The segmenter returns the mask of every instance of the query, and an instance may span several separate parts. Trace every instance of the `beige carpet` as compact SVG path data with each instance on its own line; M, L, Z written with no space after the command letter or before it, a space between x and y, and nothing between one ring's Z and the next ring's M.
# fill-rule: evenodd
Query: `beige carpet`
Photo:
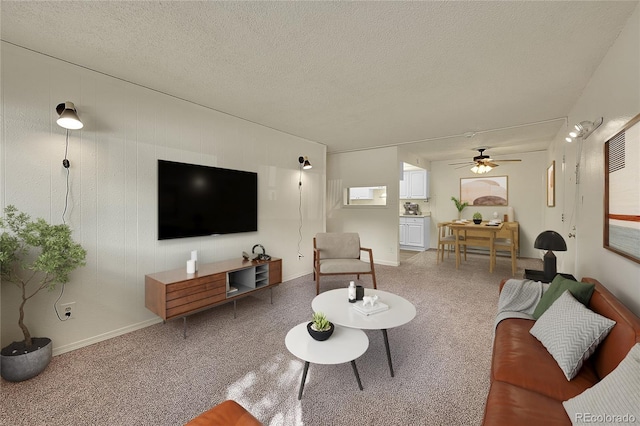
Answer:
M273 306L269 302L269 290L239 301L235 320L232 303L188 317L188 339L182 339L182 320L154 326L55 357L45 372L30 381L19 383L2 382L0 389L0 425L180 425L224 399L236 399L267 425L472 425L481 423L489 382L492 325L495 314L500 279L510 277L509 258L499 258L496 272L488 273L488 256L473 255L456 271L453 257L436 266L434 250L410 256L397 267L376 266L379 289L396 293L412 301L417 307L417 317L407 325L388 331L396 377L390 378L381 331L366 331L371 342L368 351L356 361L364 388L359 391L349 363L338 365L311 365L302 401L296 399L304 363L287 352L283 339L290 328L309 319L315 288L311 275L284 283L273 291ZM322 290L347 286L349 278L323 278ZM540 260L520 259L518 277L525 268L541 269ZM370 277L362 277L363 286L370 287Z

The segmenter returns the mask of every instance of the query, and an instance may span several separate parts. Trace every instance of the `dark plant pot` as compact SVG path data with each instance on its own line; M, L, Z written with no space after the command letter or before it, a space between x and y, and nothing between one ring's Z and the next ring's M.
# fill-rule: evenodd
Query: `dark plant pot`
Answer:
M333 323L330 323L330 327L329 330L323 331L316 331L311 328L313 322L309 322L307 325L307 329L309 333L312 338L318 341L323 341L327 340L331 336L333 332L335 327L334 327Z
M480 224L482 221L482 219L473 219L474 224Z
M48 365L52 358L52 341L48 338L32 338L34 348L24 354L24 345L20 342L14 342L8 346L2 349L1 356L0 373L3 378L8 381L15 382L25 381L34 377L41 373Z

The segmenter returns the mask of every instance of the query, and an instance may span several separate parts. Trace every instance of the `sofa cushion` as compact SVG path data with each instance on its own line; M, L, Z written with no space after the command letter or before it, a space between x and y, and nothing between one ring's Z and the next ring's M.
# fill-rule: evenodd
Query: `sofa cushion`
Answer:
M544 312L561 296L564 291L569 290L574 297L584 305L587 306L593 293L595 285L591 283L578 282L564 277L560 275L556 275L551 284L543 295L535 309L533 315L534 319L539 319Z
M591 282L595 284L596 288L589 304L590 309L617 322L607 337L601 344L596 352L591 358L599 378L603 378L617 367L617 366L625 357L628 352L636 343L640 343L640 318L634 314L608 290L600 283L596 280L589 278L585 278L582 280Z
M530 426L559 426L563 425L570 426L571 422L564 409L561 402L547 396L510 384L494 380L491 385L485 408L483 426L507 425Z
M570 419L577 423L586 423L585 413L596 413L601 416L605 414L613 417L603 419L606 423L633 423L640 420L640 343L634 346L616 369L606 376L598 383L581 394L564 402L563 405Z
M566 290L536 322L529 332L542 343L557 362L568 380L573 379L580 369L582 365L593 353L615 324L615 322L590 310L572 296L569 290Z
M503 381L536 392L560 401L566 400L579 394L597 382L598 378L591 364L587 362L572 381L567 381L557 363L542 344L533 336L529 332L535 321L525 319L507 319L498 324L494 343L491 372L493 380Z

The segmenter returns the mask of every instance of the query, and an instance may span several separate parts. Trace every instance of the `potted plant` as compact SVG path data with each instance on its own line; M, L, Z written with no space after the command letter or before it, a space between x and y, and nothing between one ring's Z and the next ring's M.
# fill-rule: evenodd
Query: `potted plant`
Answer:
M50 361L52 354L51 339L33 337L25 323L25 303L44 289L53 290L57 283L65 283L69 281L69 274L78 267L85 265L86 252L81 245L74 242L71 237L71 230L66 224L52 225L40 218L32 221L29 215L18 211L14 206L10 205L5 208L5 216L0 219L0 277L3 283L10 282L17 286L21 294L18 323L25 340L13 343L1 349L1 376L10 381L22 381L34 377L44 370Z
M332 334L334 330L334 325L330 322L329 322L324 313L320 312L315 312L312 317L312 321L307 324L307 329L312 338L319 341L323 341L328 339Z
M458 219L460 219L462 210L469 205L468 202L461 203L456 197L452 196L451 199L454 203L458 212Z
M482 216L480 212L475 212L473 215L473 222L476 224L480 224L482 221Z

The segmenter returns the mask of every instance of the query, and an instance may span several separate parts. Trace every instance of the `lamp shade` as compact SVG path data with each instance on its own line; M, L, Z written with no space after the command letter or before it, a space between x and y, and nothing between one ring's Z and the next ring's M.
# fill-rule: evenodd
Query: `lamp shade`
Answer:
M56 108L56 110L59 115L59 117L56 122L60 126L66 129L75 130L82 129L83 125L78 116L74 104L71 102L60 103Z
M562 236L558 233L554 231L548 230L539 234L536 239L534 243L534 247L538 249L550 250L555 251L566 251L567 249L566 243Z

